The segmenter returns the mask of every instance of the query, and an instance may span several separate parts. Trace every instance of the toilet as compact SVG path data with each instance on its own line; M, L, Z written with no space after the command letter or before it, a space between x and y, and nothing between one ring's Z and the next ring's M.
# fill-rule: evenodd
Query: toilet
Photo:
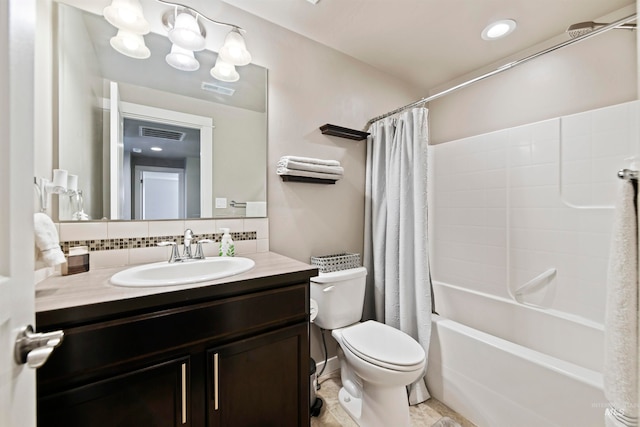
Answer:
M322 273L311 279L311 298L317 302L318 310L314 323L320 327L332 331L332 335L339 344L338 353L340 364L342 385L338 397L341 405L360 427L406 427L410 426L409 409L406 386L416 381L424 375L426 360L425 352L421 345L407 334L390 326L374 321L360 322L363 308L367 269L362 267L329 273Z

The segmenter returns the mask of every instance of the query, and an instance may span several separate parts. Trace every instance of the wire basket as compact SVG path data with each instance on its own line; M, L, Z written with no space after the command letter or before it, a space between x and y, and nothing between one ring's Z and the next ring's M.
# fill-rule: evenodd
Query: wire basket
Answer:
M311 257L311 264L317 267L321 273L326 273L349 269L353 268L357 268L361 266L360 257L360 253L342 253L338 254L328 255L313 257Z

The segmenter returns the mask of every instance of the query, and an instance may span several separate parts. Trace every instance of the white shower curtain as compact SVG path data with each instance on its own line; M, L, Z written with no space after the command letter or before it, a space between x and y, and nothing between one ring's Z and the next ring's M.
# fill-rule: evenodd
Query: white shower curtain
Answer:
M428 353L431 330L431 284L428 259L427 218L427 155L428 143L427 108L417 108L373 123L367 145L364 264L368 272L364 318L373 318L403 331L418 341ZM425 380L422 378L409 387L409 402L414 405L430 398Z

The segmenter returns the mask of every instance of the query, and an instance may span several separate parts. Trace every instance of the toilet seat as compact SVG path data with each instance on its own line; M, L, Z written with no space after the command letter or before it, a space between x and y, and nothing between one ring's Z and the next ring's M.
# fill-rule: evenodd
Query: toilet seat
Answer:
M425 359L425 352L421 345L405 333L390 326L374 321L367 321L342 329L342 335L343 343L349 350L360 358L378 366L397 371L409 372L422 367Z

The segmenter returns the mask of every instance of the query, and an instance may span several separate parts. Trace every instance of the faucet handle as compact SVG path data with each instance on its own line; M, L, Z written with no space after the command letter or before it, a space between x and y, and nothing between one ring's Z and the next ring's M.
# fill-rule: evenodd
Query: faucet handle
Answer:
M163 241L157 243L157 246L163 247L170 246L172 247L171 254L169 259L168 262L171 263L178 261L182 261L179 255L178 248L176 242L170 241Z
M197 242L197 244L195 254L193 257L195 259L204 259L206 258L203 252L202 244L214 243L216 241L209 239L202 239Z

